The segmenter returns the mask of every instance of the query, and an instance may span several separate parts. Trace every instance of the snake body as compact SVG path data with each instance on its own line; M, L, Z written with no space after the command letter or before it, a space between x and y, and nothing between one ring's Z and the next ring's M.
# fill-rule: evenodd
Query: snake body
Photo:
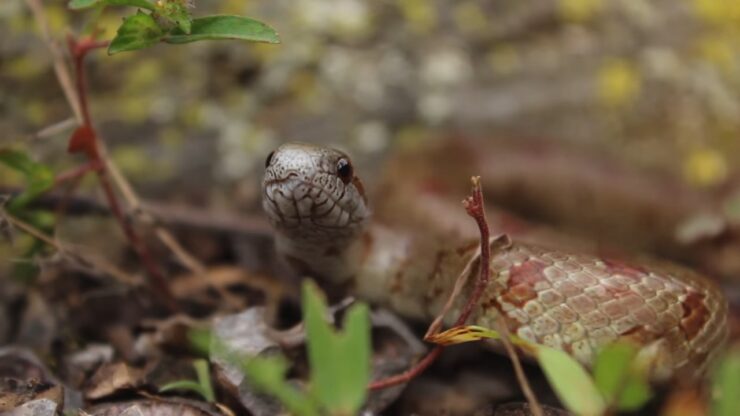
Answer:
M502 314L511 332L528 341L563 349L587 366L591 364L599 348L618 339L628 339L640 346L640 355L651 362L651 377L655 380L664 380L677 375L692 377L702 374L719 351L727 336L727 301L713 283L692 271L670 264L633 265L589 255L575 254L510 241L505 235L493 240L490 265L492 280L471 318L472 323L492 328L498 315ZM476 254L478 240L452 244L444 239L417 235L370 222L370 211L361 181L355 174L349 156L337 150L305 144L284 144L268 156L263 184L263 207L275 228L277 248L299 271L348 288L358 296L389 307L409 318L430 320L440 312L461 272ZM456 316L468 294L463 293L448 316ZM472 282L465 290L472 290Z

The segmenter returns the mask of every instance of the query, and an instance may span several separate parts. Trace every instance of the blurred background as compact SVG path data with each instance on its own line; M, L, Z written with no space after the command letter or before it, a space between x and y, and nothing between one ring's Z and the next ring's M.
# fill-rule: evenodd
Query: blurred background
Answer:
M431 162L441 177L456 169L442 159L459 152L425 155L428 148L464 139L470 153L487 157L462 166L463 177L478 173L491 183L494 202L555 225L575 225L590 238L609 239L616 233L619 241L651 239L633 233L656 227L655 218L669 216L658 240L723 236L740 221L740 2L710 0L597 0L445 1L279 0L261 1L226 0L195 2L195 16L221 13L247 15L269 23L280 33L282 45L227 41L158 46L108 57L102 50L88 57L92 115L116 162L143 197L259 213L259 184L265 156L283 141L308 141L341 147L352 154L367 182L381 181L387 160L396 154L410 154ZM58 172L77 166L82 160L65 152L72 125L56 134L37 136L45 127L69 120L71 114L55 78L50 55L23 0L4 0L0 6L0 140L25 149ZM66 1L44 1L52 37L62 40L67 32L82 32L90 14L66 10ZM108 8L98 22L109 40L129 8ZM674 242L637 243L638 249L673 244L672 248L652 250L681 260ZM721 257L733 274L740 269L740 260L724 247ZM12 171L3 170L0 183L10 185L22 183ZM571 188L588 190L564 203L562 190ZM93 177L87 177L81 191L99 192ZM619 217L641 216L638 222L622 228ZM632 214L630 206L647 206L647 213ZM593 212L598 218L583 222L584 212Z
M161 45L144 51L113 56L97 53L90 58L92 105L95 119L125 173L145 189L164 183L193 186L232 184L259 172L266 152L285 140L339 144L360 159L373 159L397 147L411 148L451 133L522 141L530 138L596 149L626 160L631 165L667 171L696 187L720 186L738 173L740 116L740 5L733 1L695 0L612 1L602 0L444 1L281 0L261 1L223 0L196 2L195 15L226 13L249 15L265 21L280 31L282 45L212 42L176 46ZM23 0L4 0L0 6L0 128L4 141L23 143L51 163L72 163L63 151L67 135L34 141L33 133L70 116L53 74L49 56ZM62 0L45 2L52 31L60 39L67 30L80 31L85 13L68 11ZM109 39L127 10L111 8L101 18Z

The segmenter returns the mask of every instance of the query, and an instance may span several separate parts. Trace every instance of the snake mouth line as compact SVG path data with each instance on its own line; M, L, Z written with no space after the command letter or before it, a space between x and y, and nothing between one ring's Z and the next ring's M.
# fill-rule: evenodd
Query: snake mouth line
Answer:
M332 230L340 230L361 223L362 219L356 219L354 215L360 206L355 204L352 210L345 208L342 203L347 204L348 201L342 201L346 193L346 186L337 198L322 187L311 182L298 177L294 174L284 178L270 180L265 182L263 191L264 197L264 206L279 226L290 229L296 229L309 224L314 227ZM301 198L296 198L293 191L300 186L307 187ZM335 219L335 224L327 223L326 219ZM340 223L344 215L346 215L346 223ZM302 202L306 200L310 201L310 206ZM276 197L276 193L280 195L280 198ZM290 208L286 208L287 204L290 204ZM334 207L340 208L337 212ZM294 211L294 215L288 211Z

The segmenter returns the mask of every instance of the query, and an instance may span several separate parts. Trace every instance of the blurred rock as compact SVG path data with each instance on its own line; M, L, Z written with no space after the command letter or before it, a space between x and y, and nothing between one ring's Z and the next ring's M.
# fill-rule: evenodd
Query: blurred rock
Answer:
M59 405L55 401L48 399L40 399L28 402L21 405L6 414L8 416L56 416Z

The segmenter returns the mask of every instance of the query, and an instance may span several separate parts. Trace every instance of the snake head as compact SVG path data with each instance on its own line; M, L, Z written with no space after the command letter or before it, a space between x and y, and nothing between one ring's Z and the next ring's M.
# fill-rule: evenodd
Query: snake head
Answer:
M357 236L364 227L370 215L362 183L355 174L351 160L346 154L338 150L301 143L289 143L281 146L267 156L263 187L263 208L278 232L296 242L312 243L323 246L341 244Z

